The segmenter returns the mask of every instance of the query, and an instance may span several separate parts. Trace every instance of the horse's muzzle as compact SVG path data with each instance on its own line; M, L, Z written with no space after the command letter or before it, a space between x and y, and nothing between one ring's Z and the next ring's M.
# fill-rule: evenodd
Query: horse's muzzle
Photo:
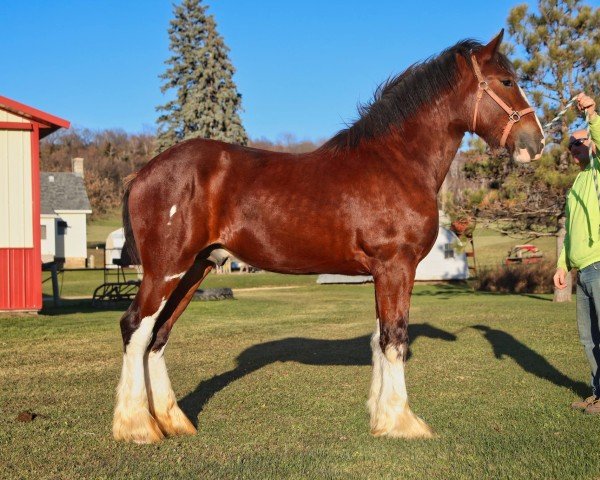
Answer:
M522 132L517 137L512 154L514 160L521 163L525 163L540 159L545 145L545 140L543 136L538 133Z

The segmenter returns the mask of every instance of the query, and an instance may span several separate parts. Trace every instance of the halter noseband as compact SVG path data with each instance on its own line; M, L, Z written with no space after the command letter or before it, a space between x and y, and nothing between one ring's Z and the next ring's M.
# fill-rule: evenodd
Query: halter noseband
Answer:
M484 78L474 55L472 55L471 58L475 75L478 81L478 89L475 106L471 131L474 133L476 126L479 103L483 96L484 90L508 115L508 121L504 129L499 146L504 147L508 136L514 124L520 121L523 116L534 112L533 108L529 107L519 111L514 110L505 103L489 86L487 82Z

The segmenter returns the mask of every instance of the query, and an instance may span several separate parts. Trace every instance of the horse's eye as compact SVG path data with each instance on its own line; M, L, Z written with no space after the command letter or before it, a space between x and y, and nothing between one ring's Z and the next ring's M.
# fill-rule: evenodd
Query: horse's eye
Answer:
M513 85L513 81L509 79L505 80L502 80L501 82L504 86L508 87L512 87Z

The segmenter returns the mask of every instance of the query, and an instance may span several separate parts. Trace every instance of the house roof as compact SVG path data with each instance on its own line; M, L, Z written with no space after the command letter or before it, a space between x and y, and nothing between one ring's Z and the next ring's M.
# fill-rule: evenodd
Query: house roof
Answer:
M0 108L37 123L40 125L40 139L61 128L70 128L70 122L66 120L13 100L2 96L0 96Z
M91 211L91 207L84 184L82 177L73 173L65 172L40 172L41 196L41 214L53 214L57 211L66 210L76 210Z

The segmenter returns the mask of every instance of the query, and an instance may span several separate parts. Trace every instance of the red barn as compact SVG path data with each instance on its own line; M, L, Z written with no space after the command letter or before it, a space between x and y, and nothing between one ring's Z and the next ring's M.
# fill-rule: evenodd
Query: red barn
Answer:
M39 140L60 128L69 128L70 122L7 98L0 96L0 311L36 311L42 308L41 272Z

